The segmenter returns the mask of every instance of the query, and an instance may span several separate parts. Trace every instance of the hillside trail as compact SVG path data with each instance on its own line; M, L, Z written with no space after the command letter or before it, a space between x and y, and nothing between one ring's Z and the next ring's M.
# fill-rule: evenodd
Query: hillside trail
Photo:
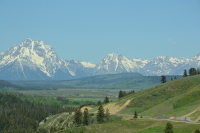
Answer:
M197 122L196 123L200 121L200 116L193 122Z
M51 122L47 125L46 124L45 128L48 127L52 127L50 126L54 125L55 122L62 117L66 115L68 115L68 113L66 112L62 114L57 117Z
M69 122L67 125L67 123L70 119L71 116L68 114L67 118L62 122L61 127L64 127L66 123L67 127L69 124ZM72 123L71 121L70 123Z
M108 105L104 106L104 109L107 109L108 107L110 114L115 114L127 107L127 105L130 105L128 104L132 101L131 100L127 100L122 106L115 104L117 103L113 103L107 104Z
M198 111L200 111L200 105L199 107L189 113L182 116L180 117L188 117Z

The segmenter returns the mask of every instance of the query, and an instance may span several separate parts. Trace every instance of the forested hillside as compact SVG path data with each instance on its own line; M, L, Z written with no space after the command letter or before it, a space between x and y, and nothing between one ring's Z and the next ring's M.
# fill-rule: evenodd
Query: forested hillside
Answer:
M4 90L4 91L18 89L23 89L23 87L16 85L13 84L9 82L2 80L0 80L0 90Z
M58 105L49 105L40 103L36 103L29 101L25 99L23 100L19 98L21 96L16 96L12 94L0 92L0 132L6 132L23 133L27 133L36 132L38 125L39 127L39 122L46 118L47 116L63 112L68 111L72 111L75 109L71 107L67 107L63 108L62 106Z
M160 84L160 76L144 76L138 73L122 73L118 74L114 74L100 75L88 77L72 80L52 81L36 81L38 80L32 81L10 81L11 83L22 86L24 87L21 89L36 90L44 90L48 89L69 88L73 89L76 88L81 88L86 89L84 88L97 89L126 89L139 91L144 89L149 88L156 85ZM169 81L175 77L178 78L182 77L180 76L176 76L172 75L174 76L166 76L166 80Z

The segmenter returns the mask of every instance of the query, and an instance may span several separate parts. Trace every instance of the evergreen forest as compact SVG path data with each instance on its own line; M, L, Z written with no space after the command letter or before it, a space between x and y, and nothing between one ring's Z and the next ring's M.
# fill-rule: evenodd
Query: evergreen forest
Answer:
M11 94L3 92L0 92L0 131L1 133L6 132L25 133L29 132L29 133L38 131L37 130L38 125L39 127L39 122L41 121L50 115L59 114L57 113L74 111L75 108L71 107L64 107L60 105L49 105L41 103L36 103L29 101L26 99L21 100L18 96Z

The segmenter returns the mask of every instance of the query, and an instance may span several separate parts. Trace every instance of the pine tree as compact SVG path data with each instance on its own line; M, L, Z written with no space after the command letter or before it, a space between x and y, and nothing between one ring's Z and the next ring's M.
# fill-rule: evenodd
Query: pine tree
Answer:
M103 109L102 105L100 105L97 112L97 119L98 123L103 123L104 121L104 117L105 117L104 113L104 109Z
M166 82L166 78L163 74L161 77L161 83L165 83Z
M134 113L134 118L138 118L138 114L136 110Z
M122 91L123 96L126 96L127 95L125 91Z
M105 117L106 121L110 121L110 115L108 107L106 110Z
M120 89L118 97L120 99L122 96L123 98L123 93Z
M106 96L104 100L104 103L109 103L109 98Z
M188 76L187 71L185 68L183 75L183 77L187 77Z
M166 133L173 133L173 126L169 121L166 125L165 132Z
M192 76L197 74L197 70L194 68L190 68L189 71L189 76Z
M197 68L197 75L199 75L200 73L200 68Z
M82 122L82 113L80 108L75 111L74 119L73 123L77 126L80 126Z
M89 125L89 116L88 109L86 107L84 111L83 121L83 125Z
M100 105L98 106L102 105L102 103L100 99L97 103L97 105Z
M131 90L128 94L131 94L135 93L135 90Z

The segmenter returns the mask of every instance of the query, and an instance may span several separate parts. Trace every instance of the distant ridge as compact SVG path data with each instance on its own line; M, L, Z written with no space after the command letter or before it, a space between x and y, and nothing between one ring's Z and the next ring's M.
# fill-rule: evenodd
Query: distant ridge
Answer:
M17 85L15 85L7 81L1 80L0 81L0 91L4 89L5 90L10 89L14 90L18 89L22 89L22 87Z
M77 88L82 89L86 88L95 89L114 89L127 90L131 90L140 91L151 87L160 84L160 76L144 76L138 73L121 73L117 74L113 74L99 75L69 80L50 80L44 81L45 80L40 80L20 81L22 80L16 81L9 81L12 83L24 87L24 89L29 89L34 88L38 89L45 88L72 88L70 89ZM169 81L174 78L174 74L173 76L166 76L166 80ZM177 75L176 77L178 78L182 77Z

